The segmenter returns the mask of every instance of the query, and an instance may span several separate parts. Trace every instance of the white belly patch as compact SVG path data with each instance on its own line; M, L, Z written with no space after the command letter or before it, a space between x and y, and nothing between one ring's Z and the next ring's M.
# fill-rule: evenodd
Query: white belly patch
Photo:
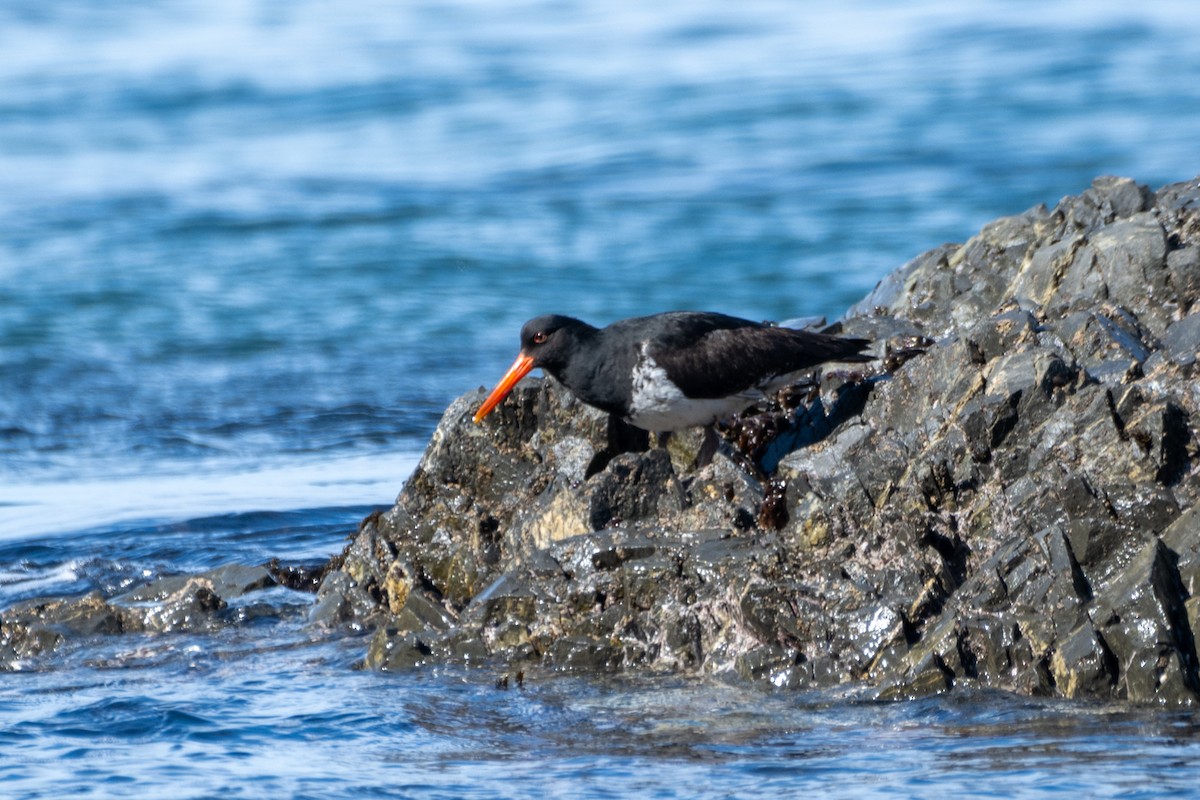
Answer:
M743 409L765 395L754 388L727 398L688 398L668 377L665 371L647 353L643 345L641 356L632 373L632 396L627 420L637 427L654 432L676 430L691 427L707 425Z

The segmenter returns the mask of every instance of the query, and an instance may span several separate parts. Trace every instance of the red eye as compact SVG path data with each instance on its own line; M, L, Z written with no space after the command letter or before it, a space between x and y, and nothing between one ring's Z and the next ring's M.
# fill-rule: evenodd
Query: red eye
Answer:
M536 344L541 344L546 342L548 337L545 332L540 331L535 333L533 337L533 342Z

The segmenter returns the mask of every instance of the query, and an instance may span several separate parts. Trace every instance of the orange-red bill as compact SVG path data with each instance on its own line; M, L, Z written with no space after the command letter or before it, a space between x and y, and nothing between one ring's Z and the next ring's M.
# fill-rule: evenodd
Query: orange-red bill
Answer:
M474 416L473 421L477 424L488 414L506 397L516 384L534 368L533 357L521 353L488 396Z

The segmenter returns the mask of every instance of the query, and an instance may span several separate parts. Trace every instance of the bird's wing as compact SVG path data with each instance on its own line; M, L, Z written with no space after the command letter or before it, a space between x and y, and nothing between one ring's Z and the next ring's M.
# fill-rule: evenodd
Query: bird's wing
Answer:
M867 340L842 338L814 332L756 325L752 323L735 327L715 327L699 339L696 347L651 347L650 354L685 395L697 398L723 397L744 393L769 382L774 378L816 366L827 361L840 360L861 361L867 359L859 353L868 344Z

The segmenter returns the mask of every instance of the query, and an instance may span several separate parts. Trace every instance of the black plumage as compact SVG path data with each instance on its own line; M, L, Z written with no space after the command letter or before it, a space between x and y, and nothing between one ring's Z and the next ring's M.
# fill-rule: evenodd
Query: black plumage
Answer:
M561 382L582 401L650 431L667 431L712 423L795 381L803 371L829 361L862 362L872 359L862 351L870 344L868 340L779 327L712 312L671 312L619 321L600 329L574 318L548 314L530 320L520 330L521 355L475 416L480 421L529 370L540 367Z

